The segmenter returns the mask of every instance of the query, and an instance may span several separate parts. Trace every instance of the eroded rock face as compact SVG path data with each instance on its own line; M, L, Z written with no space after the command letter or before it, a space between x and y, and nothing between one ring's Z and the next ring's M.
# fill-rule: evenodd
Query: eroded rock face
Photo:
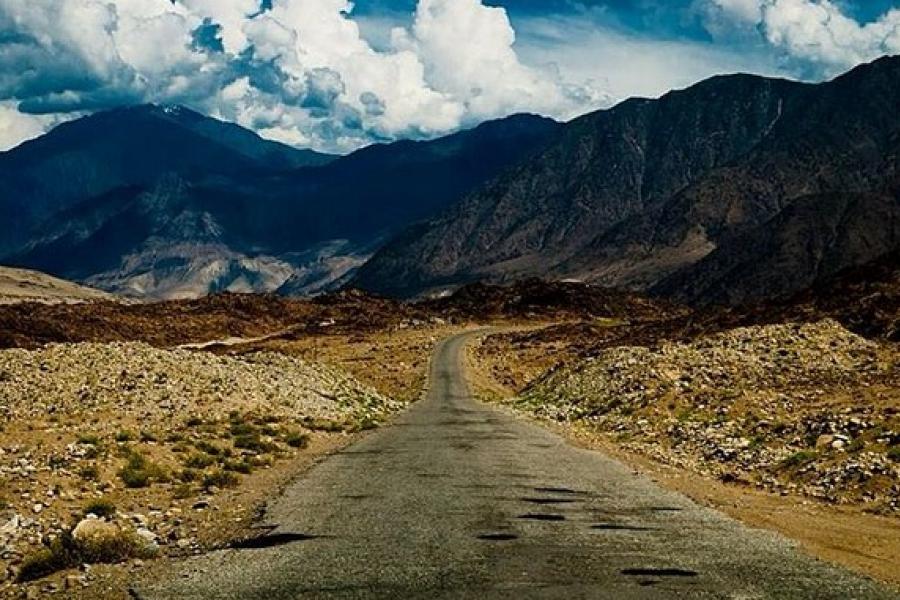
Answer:
M886 510L900 510L900 463L894 462L891 451L900 440L900 397L897 392L898 365L895 351L849 332L832 320L811 324L794 324L741 328L686 343L665 342L656 347L615 347L573 365L552 371L527 389L516 402L518 406L554 420L590 422L602 430L613 433L627 446L663 461L733 481L741 481L785 493L795 491L830 501L865 502Z

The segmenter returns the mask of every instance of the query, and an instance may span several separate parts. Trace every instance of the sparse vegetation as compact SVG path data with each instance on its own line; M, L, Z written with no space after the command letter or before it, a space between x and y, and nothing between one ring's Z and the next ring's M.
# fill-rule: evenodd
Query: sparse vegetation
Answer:
M146 487L155 481L162 482L167 480L167 476L165 470L159 465L151 461L137 451L132 451L129 455L125 466L120 470L119 475L126 487L133 488L137 488Z
M802 450L790 455L781 462L781 468L793 468L801 466L813 461L817 458L818 453L812 450Z
M96 500L89 502L84 509L84 516L92 514L100 518L108 518L114 515L117 509L114 503L107 498L101 498Z
M240 482L240 478L232 472L226 471L221 469L217 469L204 475L203 480L203 486L208 489L212 487L225 488L234 487Z
M308 434L296 431L289 431L284 436L284 440L287 445L293 448L306 448L309 444L310 439Z

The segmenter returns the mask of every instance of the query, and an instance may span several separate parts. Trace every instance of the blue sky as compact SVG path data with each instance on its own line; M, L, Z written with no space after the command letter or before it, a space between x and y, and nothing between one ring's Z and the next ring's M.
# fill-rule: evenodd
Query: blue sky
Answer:
M719 73L738 71L819 81L885 54L900 54L900 0L357 0L108 0L0 0L0 149L9 148L68 119L115 106L145 102L179 103L256 130L263 136L300 146L342 153L375 141L436 136L523 110L568 119L636 95L653 97Z

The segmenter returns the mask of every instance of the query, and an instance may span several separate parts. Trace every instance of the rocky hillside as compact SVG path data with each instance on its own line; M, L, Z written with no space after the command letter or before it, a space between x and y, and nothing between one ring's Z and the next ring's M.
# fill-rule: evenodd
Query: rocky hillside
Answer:
M94 571L80 566L86 562L112 562L159 553L186 554L199 547L199 537L209 529L228 530L251 509L229 495L248 487L330 435L372 427L401 407L343 373L324 365L268 352L229 357L182 350L160 350L140 343L52 345L37 351L0 350L0 586L0 595L24 591L14 584L16 578L30 579L70 567L81 568L66 579L66 597L98 577ZM85 515L93 515L115 542L98 554L78 542Z
M360 271L355 283L367 289L403 295L481 279L506 280L534 274L581 278L612 286L650 289L696 303L742 303L765 297L787 296L846 267L870 261L897 248L900 201L896 158L900 147L900 58L883 58L825 84L811 85L744 75L717 77L655 100L631 100L566 124L557 141L540 154L493 180L435 219L413 227L382 249Z
M67 303L97 300L114 300L113 296L103 292L60 279L35 271L9 268L0 266L0 304L8 304L26 302L61 303Z
M652 347L625 346L609 348L593 356L553 369L524 390L514 405L553 420L578 422L609 434L629 448L662 461L719 478L772 491L803 494L826 501L861 503L876 511L900 511L900 394L900 367L894 346L883 346L850 333L832 320L811 324L792 324L739 328L686 343L664 342Z

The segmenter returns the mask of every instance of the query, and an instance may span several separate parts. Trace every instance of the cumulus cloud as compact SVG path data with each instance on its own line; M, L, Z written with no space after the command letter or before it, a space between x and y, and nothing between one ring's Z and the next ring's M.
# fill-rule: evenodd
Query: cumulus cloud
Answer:
M759 30L769 44L785 52L788 56L807 62L823 75L831 75L860 63L872 60L884 54L900 54L900 9L891 9L873 21L863 24L847 15L838 3L828 0L708 0L708 23L712 32L719 31L722 19Z
M103 0L57 0L53 3L30 0L0 0L0 99L6 108L0 117L8 121L10 105L27 114L74 114L116 105L143 102L186 103L214 115L233 120L278 140L328 150L348 150L374 140L437 135L477 121L520 111L531 111L563 118L594 108L600 96L590 86L564 81L552 70L530 68L520 61L514 48L515 34L504 9L485 7L480 0L419 0L410 28L395 28L386 47L375 48L362 36L349 0Z

